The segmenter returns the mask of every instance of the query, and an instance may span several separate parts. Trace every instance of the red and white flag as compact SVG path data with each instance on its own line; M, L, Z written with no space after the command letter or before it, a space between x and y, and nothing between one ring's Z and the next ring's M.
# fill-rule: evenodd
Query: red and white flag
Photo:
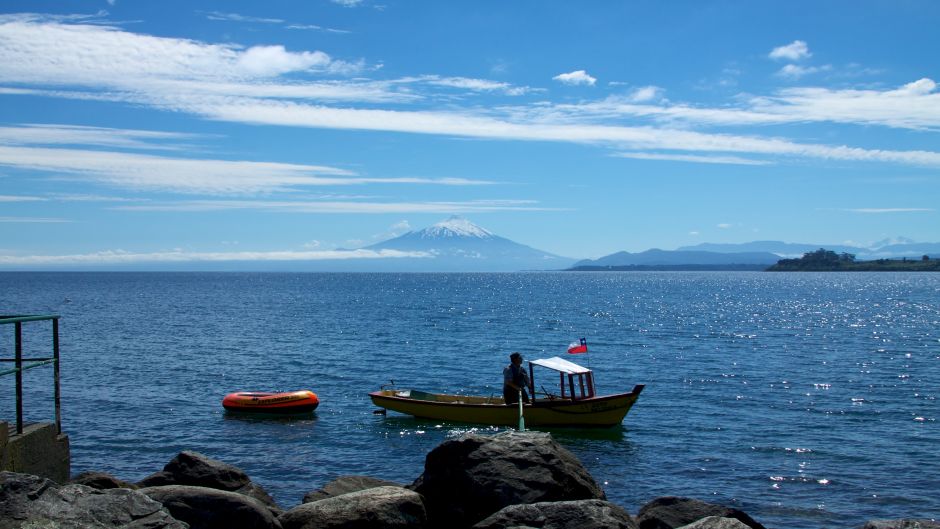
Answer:
M585 338L581 338L579 342L574 342L569 345L567 352L570 354L574 354L587 353L588 351L586 342Z

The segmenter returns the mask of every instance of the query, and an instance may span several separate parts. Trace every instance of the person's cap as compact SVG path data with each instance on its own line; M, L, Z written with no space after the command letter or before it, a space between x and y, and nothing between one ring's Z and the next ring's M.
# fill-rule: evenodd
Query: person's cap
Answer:
M513 360L517 358L521 359L522 357L522 355L518 352L514 352L510 355L510 359L514 359Z

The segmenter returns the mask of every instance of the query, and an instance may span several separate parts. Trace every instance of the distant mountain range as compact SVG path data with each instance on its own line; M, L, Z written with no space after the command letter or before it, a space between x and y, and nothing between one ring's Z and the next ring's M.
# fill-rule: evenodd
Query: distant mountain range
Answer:
M565 269L574 263L575 259L551 254L501 237L459 216L454 216L420 231L412 231L398 237L365 247L366 250L393 250L426 253L428 258L402 258L390 260L396 271L507 271Z
M758 241L735 244L704 243L693 246L681 247L674 251L653 249L638 253L619 252L593 260L581 260L571 267L578 270L617 269L671 269L680 270L699 269L704 270L729 269L762 269L777 263L781 258L793 258L823 248L839 253L853 254L860 261L882 259L919 258L926 254L934 258L940 255L940 243L918 243L907 238L880 241L867 248L833 244L805 244L774 241Z
M577 260L542 251L499 236L459 216L454 216L427 228L415 231L363 248L376 251L389 250L421 253L424 257L385 259L361 264L373 270L395 271L488 271L553 270L571 269L578 270L616 269L655 270L763 270L784 258L795 257L823 248L839 253L851 253L859 260L887 258L919 258L926 254L933 256L940 255L940 243L919 243L903 238L880 241L867 248L844 245L786 243L778 241L758 241L736 244L721 244L707 243L670 250L652 249L640 253L619 252L596 259Z
M668 251L657 249L653 249L638 253L619 252L594 260L582 260L572 266L576 269L595 269L600 268L623 267L663 268L678 267L688 268L688 265L698 265L704 269L725 268L741 268L744 264L743 268L763 269L778 262L781 257L773 253L760 251L727 253L708 251Z
M676 251L702 251L722 253L761 252L768 252L784 257L796 258L801 256L805 253L810 252L823 248L839 253L847 253L855 255L858 260L871 260L885 258L919 258L926 254L933 256L940 254L940 243L919 243L902 237L895 239L888 239L877 242L868 247L864 247L834 244L821 244L787 243L779 241L758 241L735 244L726 244L704 243L693 246L680 247Z

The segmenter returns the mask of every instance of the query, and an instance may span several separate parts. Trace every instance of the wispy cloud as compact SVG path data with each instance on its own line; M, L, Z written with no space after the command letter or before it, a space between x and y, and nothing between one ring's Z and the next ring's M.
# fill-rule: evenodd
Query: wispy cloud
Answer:
M712 156L673 154L639 152L620 152L613 155L619 157L646 160L675 161L679 161L697 163L721 164L744 165L767 165L773 162L765 160L757 160L733 156Z
M95 181L131 189L158 190L186 193L227 194L267 193L290 191L309 186L336 186L374 183L397 184L420 184L453 186L486 185L492 182L453 178L419 178L415 177L387 178L365 177L344 169L326 166L267 162L209 159L189 159L121 152L77 149L6 146L0 145L0 166L42 171L75 179Z
M32 196L8 195L0 195L0 202L29 202L42 201L46 200L45 198Z
M552 79L568 85L585 85L594 86L597 80L597 79L587 74L585 70L571 71L573 72L559 74L552 78Z
M812 56L812 55L806 42L801 40L796 40L789 44L774 48L768 55L771 59L780 60L798 61Z
M221 21L248 22L274 24L283 24L285 21L281 19L249 16L233 13L229 13L215 11L206 13L206 18L210 20Z
M139 253L117 250L80 254L48 255L0 255L0 266L17 266L108 265L120 265L150 263L173 263L255 261L292 261L359 260L414 258L434 258L431 254L424 252L408 252L393 250L338 250L266 251L214 252L191 252L179 249L160 252Z
M181 148L179 142L207 138L196 134L97 127L51 124L25 124L16 126L0 126L0 145L79 145L154 150L175 150Z
M312 24L291 24L284 27L289 30L296 30L319 31L330 33L341 34L348 34L352 31L339 29L323 27L318 25Z
M443 201L429 202L322 201L250 200L195 200L188 201L117 206L113 209L127 211L180 211L196 212L236 210L262 210L297 213L340 214L436 213L441 214L490 212L499 211L558 211L557 208L540 207L536 202L528 200L484 200L460 202Z
M940 153L932 151L901 151L794 142L783 138L692 131L688 128L828 121L929 129L940 127L940 96L933 81L925 78L895 90L834 90L823 88L791 88L768 96L743 98L737 106L705 107L652 101L661 94L656 87L643 87L626 96L570 105L539 102L526 106L496 107L485 105L415 109L403 109L398 106L427 101L427 96L414 89L415 85L463 89L471 93L499 92L513 95L529 88L473 78L429 76L385 81L308 79L312 76L335 75L364 68L363 64L336 60L321 51L289 51L281 46L243 47L140 35L105 26L56 22L24 15L0 18L0 76L8 85L4 93L32 93L54 97L74 97L123 102L196 115L206 119L281 126L378 131L503 140L568 142L600 145L618 150L683 156L686 161L747 163L759 158L780 157L940 166ZM593 84L597 80L582 70L556 76L559 82ZM284 173L275 169L275 186L291 185L291 179L277 183ZM335 101L355 102L339 108L326 103ZM637 117L651 121L649 126L637 125ZM120 141L143 141L134 136Z
M280 45L244 47L230 44L208 44L190 40L157 37L135 34L108 26L81 24L67 24L37 20L34 14L0 20L0 54L5 58L0 64L0 77L8 83L35 83L57 85L76 84L90 86L110 85L114 88L139 88L152 80L235 81L258 80L293 72L354 73L362 70L362 65L333 59L323 51L289 51Z
M445 87L459 88L479 92L500 92L509 95L517 96L536 91L540 91L528 87L514 86L508 83L482 79L459 77L443 77L435 75L427 75L419 77L403 79L394 81L396 83L403 83L412 81L425 83L431 85Z
M797 80L805 76L816 73L831 70L831 65L825 65L817 67L809 66L804 66L793 64L788 64L781 68L776 74L777 76L789 79Z

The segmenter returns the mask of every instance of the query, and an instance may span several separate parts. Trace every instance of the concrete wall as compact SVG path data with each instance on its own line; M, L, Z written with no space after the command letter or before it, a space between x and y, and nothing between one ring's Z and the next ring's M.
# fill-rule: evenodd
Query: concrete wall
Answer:
M23 433L18 436L15 432L15 427L6 422L0 422L0 470L31 474L48 478L59 483L66 483L70 477L70 452L68 435L58 434L54 423L39 423L24 425Z

